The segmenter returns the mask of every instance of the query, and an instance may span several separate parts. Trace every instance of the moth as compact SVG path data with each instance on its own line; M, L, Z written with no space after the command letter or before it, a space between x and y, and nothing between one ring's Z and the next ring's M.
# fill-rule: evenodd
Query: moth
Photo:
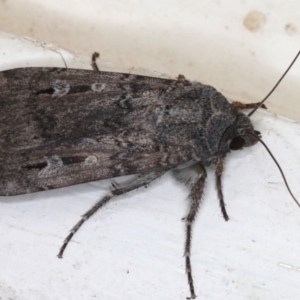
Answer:
M85 213L66 238L57 257L62 258L65 249L71 239L85 221L114 197L145 186L169 171L180 181L189 187L189 211L185 218L186 233L184 250L185 264L191 299L196 298L193 280L190 256L192 227L202 198L206 176L206 166L215 165L216 187L221 210L225 221L229 220L223 196L221 179L226 155L230 150L240 150L254 145L261 140L259 132L255 130L248 115L243 113L243 109L253 109L252 114L263 102L247 104L239 102L230 102L219 92L211 86L189 81L182 74L175 80L121 73L105 72L99 71L95 62L98 53L94 53L92 60L93 70L85 70L54 68L22 68L0 72L0 196L9 196L36 192L98 180L133 174L138 174L137 178L131 182L121 186L113 184L114 189L101 199Z

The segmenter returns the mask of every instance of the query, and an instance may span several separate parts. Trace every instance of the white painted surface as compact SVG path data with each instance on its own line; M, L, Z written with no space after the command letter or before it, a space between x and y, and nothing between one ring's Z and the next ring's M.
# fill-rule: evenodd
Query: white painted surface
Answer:
M141 189L111 202L84 225L69 245L62 261L56 255L68 231L89 207L109 190L110 180L85 184L46 192L14 197L0 197L0 260L1 264L0 281L0 299L179 299L185 299L189 294L183 260L184 225L181 219L185 214L187 190L167 174L145 189ZM300 211L288 194L278 171L262 146L257 145L251 148L228 154L223 181L223 187L228 212L231 220L226 223L221 214L214 185L213 168L209 171L203 204L194 227L192 255L193 272L198 299L220 300L281 299L298 300L300 296L300 230ZM282 119L271 113L261 112L252 118L256 129L262 132L263 138L281 164L296 196L300 197L299 178L300 153L299 148L300 127L298 123ZM210 61L211 65L209 79L215 76L233 84L225 88L231 95L242 94L238 82L245 79L243 72L237 82L230 78L249 66L251 81L247 89L248 96L245 100L260 100L261 91L258 99L253 97L251 85L258 83L252 67L264 62L258 85L269 91L264 75L274 73L270 85L275 81L297 50L291 43L288 52L282 49L284 37L277 43L282 60L274 60L264 47L260 48L264 53L255 63L251 60L240 68L235 60L231 69L227 62L248 52L240 48L224 51L224 69L220 77L221 61ZM55 52L36 43L0 35L0 68L5 69L20 66L35 66L42 65L64 67L61 57ZM166 66L162 62L171 52L159 52L158 48L151 54L150 65L146 64L141 67L168 73L174 76L182 72L189 78L197 79L180 69L186 61L175 60ZM131 66L140 67L137 61L147 61L145 52L135 62L123 59L131 52L128 46L113 50L120 53L120 60L129 64L105 62L105 55L100 67L104 69L128 70ZM68 52L52 47L62 54L68 66L89 68L89 57L82 56L78 59ZM300 69L298 64L287 81L299 95L299 86L296 80ZM264 43L265 38L256 36L253 41L256 49ZM211 44L219 53L221 49L215 44L216 36L210 35ZM183 49L190 49L189 36L182 44ZM199 64L203 57L198 57L195 72L199 72ZM283 94L287 93L287 86L283 85L281 89ZM221 27L215 16L211 16L217 26ZM92 47L86 52L93 52L96 47ZM178 18L179 26L185 22ZM6 1L10 5L15 1Z

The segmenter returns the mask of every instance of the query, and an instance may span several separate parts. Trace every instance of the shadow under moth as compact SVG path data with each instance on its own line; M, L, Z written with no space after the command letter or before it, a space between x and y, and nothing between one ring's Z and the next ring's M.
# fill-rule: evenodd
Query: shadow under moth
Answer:
M184 251L186 272L192 300L196 297L194 288L190 258L192 226L199 208L205 184L207 166L215 165L216 189L222 213L225 220L229 220L225 207L221 181L224 160L229 150L236 150L255 145L260 140L260 133L254 129L249 117L265 100L259 103L245 104L238 102L230 103L224 96L211 86L189 81L182 74L175 80L120 73L98 71L95 61L97 54L93 54L93 63L94 71L56 68L22 68L0 72L0 196L7 196L31 193L98 180L133 174L139 174L134 181L121 186L113 184L113 189L85 213L66 238L57 257L62 258L64 250L73 236L85 221L114 197L147 185L170 170L177 179L189 187L189 209L185 219L186 233ZM248 116L240 111L253 108Z

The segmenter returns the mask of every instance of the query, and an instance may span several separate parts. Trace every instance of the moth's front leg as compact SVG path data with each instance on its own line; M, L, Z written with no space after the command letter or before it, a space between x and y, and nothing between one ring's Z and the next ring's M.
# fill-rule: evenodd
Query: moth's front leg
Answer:
M218 196L222 213L225 220L226 221L230 220L229 219L225 208L225 204L222 189L221 176L223 172L223 159L224 158L220 157L218 158L217 158L215 174L216 176L216 186L218 194Z
M237 101L233 101L231 104L233 107L239 110L248 109L253 109L257 107L260 103L261 102L253 103L244 103ZM264 104L259 108L267 109L267 108Z

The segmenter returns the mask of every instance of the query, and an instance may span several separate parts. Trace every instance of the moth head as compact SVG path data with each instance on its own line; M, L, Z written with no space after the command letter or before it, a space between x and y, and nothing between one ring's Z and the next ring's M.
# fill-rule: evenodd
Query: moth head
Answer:
M247 116L241 113L238 113L236 122L225 131L223 136L222 141L229 141L229 148L232 150L238 150L244 147L251 146L259 142L263 145L277 166L283 178L285 184L289 192L296 204L300 207L300 204L296 198L293 194L290 188L283 172L279 164L267 146L261 138L259 131L254 130L253 126L249 118L257 109L263 105L263 104L273 92L285 76L300 55L300 50L290 65L273 88L268 94Z
M239 150L244 147L248 147L253 145L259 142L263 145L269 154L276 164L283 178L285 184L289 192L296 204L300 207L300 204L296 198L293 194L288 184L284 174L279 164L267 146L261 138L260 132L255 130L254 129L249 117L241 113L238 113L236 122L232 125L227 128L223 135L221 145L223 144L225 139L225 145L231 150Z
M249 117L242 113L238 113L237 120L233 126L232 129L230 137L232 137L229 141L229 146L230 150L240 150L246 147L252 146L258 142L259 141L250 134L252 134L257 135L255 136L261 137L261 135L259 131L254 130L253 126L249 118Z

